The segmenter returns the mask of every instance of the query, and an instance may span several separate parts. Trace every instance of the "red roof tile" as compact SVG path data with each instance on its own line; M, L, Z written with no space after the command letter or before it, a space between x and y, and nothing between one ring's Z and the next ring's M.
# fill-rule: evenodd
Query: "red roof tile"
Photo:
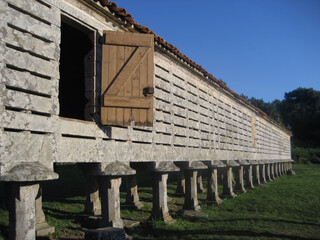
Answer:
M142 33L153 34L156 42L160 45L174 54L180 59L184 61L192 67L198 71L203 74L203 76L207 78L218 85L232 95L243 102L247 104L276 125L290 134L292 133L266 114L266 113L256 107L247 100L238 94L233 91L222 82L209 73L201 66L197 64L190 59L185 55L180 52L176 47L171 44L167 43L164 39L157 35L147 27L140 25L134 21L134 19L131 14L126 12L125 8L119 8L115 2L110 2L107 0L92 0L95 2L99 2L104 7L108 7L111 13L115 14L119 18L124 21L133 25L136 30Z

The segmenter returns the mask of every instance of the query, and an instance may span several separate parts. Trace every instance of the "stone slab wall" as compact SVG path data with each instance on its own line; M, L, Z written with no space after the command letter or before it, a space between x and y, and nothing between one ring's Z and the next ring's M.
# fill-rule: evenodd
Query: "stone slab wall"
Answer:
M105 9L89 0L32 0L26 1L0 0L0 25L0 174L4 173L19 162L40 162L52 168L53 162L99 162L122 161L171 161L226 159L287 159L291 157L289 134L265 119L247 106L206 80L198 73L157 46L155 56L155 81L154 122L153 127L113 127L101 126L98 121L80 121L59 117L59 72L61 15L67 16L93 31L97 40L104 30L121 31L131 29L124 26ZM93 53L95 69L88 78L90 82L87 87L88 93L92 97L91 114L97 114L97 102L100 85L101 44L96 40Z

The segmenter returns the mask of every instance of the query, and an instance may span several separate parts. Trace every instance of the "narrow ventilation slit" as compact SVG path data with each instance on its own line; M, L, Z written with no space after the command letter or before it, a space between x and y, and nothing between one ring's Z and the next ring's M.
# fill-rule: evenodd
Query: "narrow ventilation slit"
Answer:
M132 143L135 143L147 145L151 145L153 143L149 142L137 141L132 141Z
M46 94L37 92L30 90L20 88L16 87L12 87L12 86L5 85L6 87L6 89L10 90L17 91L29 94L43 97L48 98L50 99L51 97L51 95Z
M9 8L10 6L11 8L16 10L31 17L49 26L51 26L51 23L49 21L42 19L35 15L31 14L31 13L20 8L11 4L8 4Z
M30 133L38 135L47 135L50 133L46 132L34 131L30 131Z
M17 67L13 65L7 64L6 63L6 67L10 69L22 72L29 72L30 74L35 76L38 77L49 80L51 80L51 77L46 75L41 74L27 70L27 69Z
M86 139L92 140L96 140L96 139L95 137L85 136L76 135L68 134L61 134L62 137L71 138Z
M9 128L7 128L2 129L6 132L22 132L26 130L17 129Z
M23 48L12 45L7 43L6 46L7 47L18 51L27 53L31 55L32 56L48 61L50 61L50 59L41 55L35 53L31 51L23 49Z

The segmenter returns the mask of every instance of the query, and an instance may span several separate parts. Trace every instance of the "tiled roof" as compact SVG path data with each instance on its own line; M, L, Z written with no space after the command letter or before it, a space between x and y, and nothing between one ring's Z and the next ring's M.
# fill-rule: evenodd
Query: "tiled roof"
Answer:
M101 6L107 7L112 14L124 21L128 25L132 25L138 32L149 34L153 34L154 38L158 45L159 45L173 53L177 57L182 60L193 68L202 73L204 77L215 83L220 87L225 90L236 98L247 104L276 125L290 134L292 133L287 129L282 126L277 122L273 119L268 116L265 112L256 107L247 100L235 92L233 91L222 82L206 71L203 67L199 65L183 54L174 46L165 41L164 39L157 35L147 27L140 25L134 21L134 19L131 14L126 12L125 8L119 8L115 2L110 2L107 0L92 0L95 2L100 2Z

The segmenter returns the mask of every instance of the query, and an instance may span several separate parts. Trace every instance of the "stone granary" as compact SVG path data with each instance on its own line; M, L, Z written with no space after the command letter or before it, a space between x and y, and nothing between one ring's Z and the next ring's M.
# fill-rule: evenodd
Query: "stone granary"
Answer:
M123 176L128 176L128 190L127 203L137 208L142 207L137 192L135 172L143 168L153 172L153 204L152 217L172 222L167 205L167 178L169 173L180 171L179 190L185 193L185 209L200 210L197 195L197 174L199 170L208 172L208 200L220 203L217 188L217 179L224 179L223 195L232 197L255 184L273 179L291 170L290 133L214 77L146 27L137 24L125 10L106 0L0 0L0 101L0 180L5 182L9 200L10 218L10 239L34 239L36 234L41 235L43 229L54 230L46 224L42 209L41 182L59 178L53 170L54 163L77 163L84 173L88 184L86 211L94 216L101 215L101 226L123 227L123 222L120 217L119 188ZM236 174L237 188L232 190L232 172Z

